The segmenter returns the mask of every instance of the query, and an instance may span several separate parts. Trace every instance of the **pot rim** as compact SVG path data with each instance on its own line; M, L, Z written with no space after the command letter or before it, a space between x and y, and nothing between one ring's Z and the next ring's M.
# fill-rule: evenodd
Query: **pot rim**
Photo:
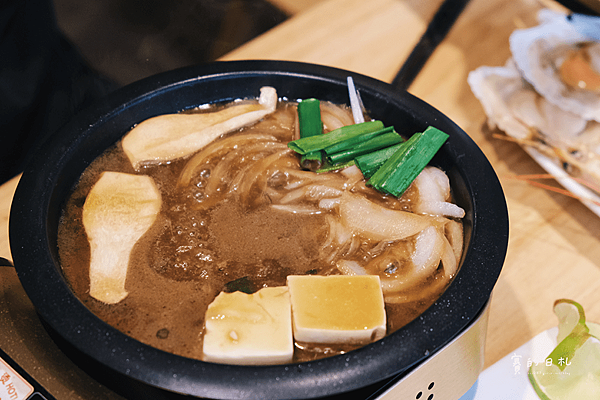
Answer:
M141 80L116 91L105 100L79 114L44 145L22 176L14 197L10 218L11 249L16 270L25 290L43 321L54 331L81 352L111 369L147 384L175 392L210 398L246 398L272 396L276 398L312 398L347 392L399 374L433 354L461 332L474 320L488 300L502 268L508 241L508 214L503 192L495 172L481 151L465 132L438 110L406 92L394 90L389 84L360 74L320 65L283 61L252 60L219 62L174 70ZM470 208L472 223L469 247L463 256L463 264L453 282L436 302L412 322L382 340L345 354L315 361L271 366L235 366L209 363L170 354L141 343L101 321L74 296L63 278L54 249L56 236L51 227L58 217L48 213L61 196L54 189L63 183L60 174L69 164L74 150L101 128L109 129L115 118L130 118L129 112L169 93L207 84L225 84L234 79L267 82L271 79L285 79L328 86L344 86L350 74L363 98L373 98L410 113L417 119L424 115L427 123L446 131L451 137L441 150L453 160L472 198ZM186 108L184 103L164 105L174 111ZM93 158L79 161L89 164ZM234 100L216 96L217 100Z

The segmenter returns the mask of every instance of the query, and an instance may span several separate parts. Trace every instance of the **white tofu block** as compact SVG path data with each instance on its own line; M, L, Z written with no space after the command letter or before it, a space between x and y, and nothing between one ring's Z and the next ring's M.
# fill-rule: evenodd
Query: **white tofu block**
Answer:
M385 305L381 288L379 277L374 275L350 276L307 276L288 276L287 280L292 308L292 316L295 341L309 343L348 343L357 344L366 343L377 340L386 335L386 320Z
M205 316L205 332L203 344L203 360L212 362L243 365L254 365L277 364L291 362L293 356L294 346L292 332L291 309L287 287L264 288L253 294L246 294L241 292L227 293L220 293L208 307Z

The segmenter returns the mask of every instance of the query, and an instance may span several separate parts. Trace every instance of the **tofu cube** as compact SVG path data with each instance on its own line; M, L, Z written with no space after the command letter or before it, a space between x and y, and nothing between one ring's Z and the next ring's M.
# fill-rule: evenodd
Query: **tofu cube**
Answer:
M253 294L246 294L241 292L227 293L220 293L208 307L205 316L205 331L203 345L203 360L211 362L244 365L256 365L275 364L291 362L294 350L291 317L291 309L287 287L264 288Z
M386 320L385 305L381 288L379 277L374 275L350 276L315 276L307 275L305 276L288 276L287 283L290 293L294 337L296 341L308 343L337 343L360 344L377 340L386 335Z

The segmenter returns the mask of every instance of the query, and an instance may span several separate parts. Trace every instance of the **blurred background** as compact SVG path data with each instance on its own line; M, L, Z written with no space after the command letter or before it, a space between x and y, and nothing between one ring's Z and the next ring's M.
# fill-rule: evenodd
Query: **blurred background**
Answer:
M22 172L42 143L76 113L117 88L154 74L186 66L213 61L321 0L88 0L84 2L75 0L9 0L0 6L0 58L2 62L0 77L0 183L7 181Z
M92 67L119 85L123 85L156 73L180 67L214 60L287 19L291 15L316 0L298 0L294 2L287 0L124 0L89 0L84 2L76 0L54 0L58 25L64 33L76 46Z

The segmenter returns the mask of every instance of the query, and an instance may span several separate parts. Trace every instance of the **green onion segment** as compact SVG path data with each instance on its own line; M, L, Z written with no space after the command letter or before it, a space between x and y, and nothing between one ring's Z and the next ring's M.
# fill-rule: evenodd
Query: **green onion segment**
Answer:
M342 127L322 135L303 136L299 139L288 143L288 147L303 156L317 153L322 162L316 172L326 172L345 168L355 164L361 171L367 180L368 185L384 193L401 196L417 176L431 160L449 136L440 130L430 126L425 131L416 133L406 141L391 127L385 128L381 121L370 121Z
M429 162L448 138L447 134L433 127L428 127L424 132L416 133L401 146L371 177L367 183L379 191L391 194L395 196L400 196L408 187Z
M306 154L313 151L320 151L330 146L359 135L376 131L384 128L382 121L369 121L363 123L348 125L334 130L326 134L308 137L302 137L299 139L288 143L288 147L293 150L302 155Z
M320 102L318 99L310 98L301 101L298 105L299 128L300 138L306 138L321 135L323 130L320 109ZM313 151L302 155L301 160L301 167L311 170L315 170L321 167L322 163L322 154L318 151Z

